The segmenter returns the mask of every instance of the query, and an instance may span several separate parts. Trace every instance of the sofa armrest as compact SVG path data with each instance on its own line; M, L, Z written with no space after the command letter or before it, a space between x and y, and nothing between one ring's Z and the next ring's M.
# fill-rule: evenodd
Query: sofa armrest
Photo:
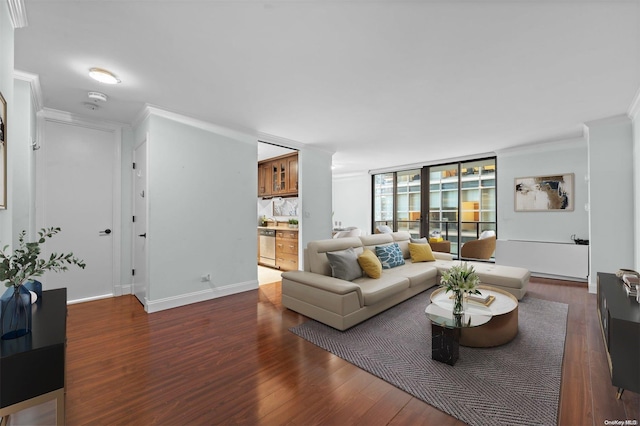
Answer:
M434 251L433 254L436 260L445 260L449 261L453 260L453 255L449 253L438 252Z
M301 271L290 271L282 273L282 279L312 287L340 295L356 292L361 305L364 303L361 289L358 285L348 281L311 272Z

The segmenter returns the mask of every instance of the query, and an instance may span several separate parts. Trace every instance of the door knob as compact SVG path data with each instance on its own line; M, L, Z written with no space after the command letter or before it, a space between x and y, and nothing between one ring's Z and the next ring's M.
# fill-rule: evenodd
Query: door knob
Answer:
M144 233L142 234L137 235L140 237L146 238L146 233Z
M100 231L99 234L101 236L109 235L112 231L109 229L105 229L104 231Z

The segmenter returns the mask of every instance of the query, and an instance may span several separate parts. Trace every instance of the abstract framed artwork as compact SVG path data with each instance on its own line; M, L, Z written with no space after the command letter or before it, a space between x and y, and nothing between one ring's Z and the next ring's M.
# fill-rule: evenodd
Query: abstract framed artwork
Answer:
M7 126L7 104L5 99L0 92L0 209L7 209L7 132L6 134Z
M515 178L515 212L532 211L574 211L574 173L564 174L548 175L529 177Z

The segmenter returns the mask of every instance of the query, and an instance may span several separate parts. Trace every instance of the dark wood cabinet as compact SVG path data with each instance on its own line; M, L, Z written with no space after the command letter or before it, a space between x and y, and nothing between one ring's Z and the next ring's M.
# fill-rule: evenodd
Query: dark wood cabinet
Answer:
M279 269L287 271L292 270L298 270L298 230L276 230L276 265Z
M627 295L622 281L615 274L597 273L597 308L611 375L612 384L619 389L617 395L619 399L624 389L640 394L640 305L635 298Z
M298 154L295 153L263 161L258 164L258 196L264 197L275 196L296 196L298 193Z

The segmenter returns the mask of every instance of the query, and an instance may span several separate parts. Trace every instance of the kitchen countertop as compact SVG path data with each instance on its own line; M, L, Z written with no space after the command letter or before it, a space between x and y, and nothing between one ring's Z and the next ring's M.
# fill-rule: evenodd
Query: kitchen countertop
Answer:
M273 225L269 226L257 226L258 229L267 229L282 230L297 231L300 229L298 228L290 228L287 223L283 223L282 225L274 226Z

